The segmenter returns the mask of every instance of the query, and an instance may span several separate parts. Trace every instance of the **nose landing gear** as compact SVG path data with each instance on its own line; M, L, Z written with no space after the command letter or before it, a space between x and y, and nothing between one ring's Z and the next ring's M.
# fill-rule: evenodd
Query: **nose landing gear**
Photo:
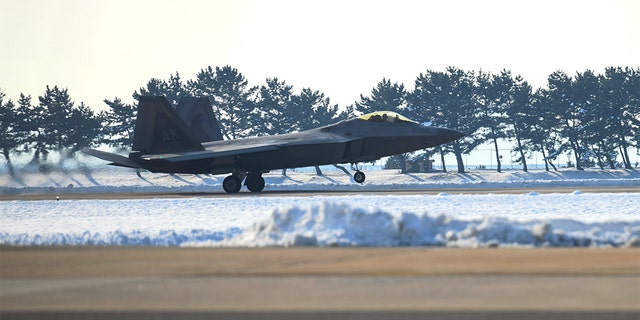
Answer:
M351 168L356 171L353 176L355 182L358 183L364 183L366 176L363 172L359 170L359 167L357 163L352 163Z
M363 183L364 182L366 177L364 173L360 171L356 171L354 174L353 179L354 177L355 182L359 183Z

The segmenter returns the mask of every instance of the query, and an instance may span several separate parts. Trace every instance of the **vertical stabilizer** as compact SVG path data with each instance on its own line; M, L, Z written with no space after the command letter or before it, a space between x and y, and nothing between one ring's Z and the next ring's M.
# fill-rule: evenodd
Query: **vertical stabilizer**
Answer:
M177 152L205 150L203 147L178 114L171 106L165 97L149 96L142 96L139 98L138 111L134 135L132 151L144 154L156 154Z
M223 139L220 126L214 114L208 98L204 97L199 98L193 97L182 97L177 105L176 110L187 126L199 142L214 141L218 141Z

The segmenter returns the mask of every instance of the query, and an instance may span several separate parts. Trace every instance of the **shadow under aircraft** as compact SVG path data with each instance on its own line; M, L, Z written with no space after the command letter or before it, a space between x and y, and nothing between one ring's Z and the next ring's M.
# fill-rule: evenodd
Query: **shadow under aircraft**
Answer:
M359 162L369 162L388 156L437 146L465 136L461 132L449 129L422 125L394 112L386 111L375 112L314 129L285 134L228 140L222 140L220 129L207 98L183 98L175 110L164 97L142 96L139 100L132 150L127 157L117 154L86 148L82 152L107 161L112 165L144 169L154 172L200 174L231 174L223 180L223 189L229 193L239 192L243 184L252 192L259 192L264 189L265 181L262 174L271 170L345 163L356 165L353 178L358 183L365 182L365 174L356 167Z

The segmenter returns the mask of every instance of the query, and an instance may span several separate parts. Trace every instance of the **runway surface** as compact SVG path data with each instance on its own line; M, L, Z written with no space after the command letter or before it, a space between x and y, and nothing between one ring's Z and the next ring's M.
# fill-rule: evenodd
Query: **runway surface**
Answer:
M43 194L0 194L0 201L28 200L47 200L58 199L62 200L87 199L141 199L164 198L187 198L191 197L212 198L243 197L270 197L293 196L326 196L356 194L367 195L406 195L447 193L454 194L523 194L534 191L542 194L549 193L570 193L577 190L590 193L640 193L640 186L578 186L564 187L542 187L512 188L459 188L455 187L449 188L391 189L376 189L342 190L338 188L331 190L282 190L272 191L266 190L259 193L253 193L244 191L234 194L229 194L216 189L211 192L148 192L104 193L58 193L54 192Z
M273 248L251 249L109 247L0 247L0 315L2 319L75 319L79 318L184 319L216 318L237 319L538 319L638 319L640 315L640 249L455 249L411 248Z

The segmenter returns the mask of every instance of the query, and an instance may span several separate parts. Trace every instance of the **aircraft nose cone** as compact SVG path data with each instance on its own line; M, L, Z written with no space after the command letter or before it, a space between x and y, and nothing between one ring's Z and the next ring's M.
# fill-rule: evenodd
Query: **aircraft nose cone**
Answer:
M438 127L428 126L422 128L423 138L422 140L425 147L432 147L450 142L458 139L466 135L460 131Z
M465 134L459 131L451 129L443 128L439 128L438 131L438 135L441 136L448 141L452 141L456 140L465 136Z

